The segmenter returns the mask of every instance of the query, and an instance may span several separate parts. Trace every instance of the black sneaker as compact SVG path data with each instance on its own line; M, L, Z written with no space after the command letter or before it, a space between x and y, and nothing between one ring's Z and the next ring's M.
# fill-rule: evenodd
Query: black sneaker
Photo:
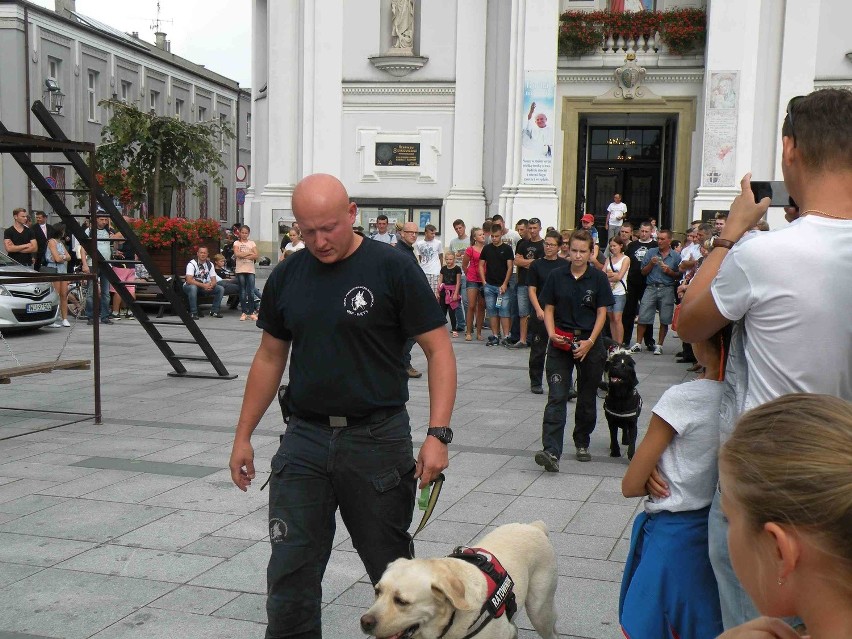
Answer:
M531 393L540 395L543 394L543 389L542 385L538 384L540 385L531 385L530 389Z
M496 336L492 335L487 338L486 345L487 346L491 347L496 345L499 343L499 339Z
M581 462L589 462L592 458L587 447L577 447L576 452L576 459Z
M210 314L211 317L219 318L223 318L223 316L220 312L216 311L216 312L211 311Z
M111 325L115 323L108 317L101 319L101 324L107 324Z
M190 315L190 316L192 320L200 320L201 318L201 316L199 314L195 313L193 314Z
M548 472L559 472L559 463L557 458L551 453L545 450L543 450L536 453L534 459L537 465L541 466Z

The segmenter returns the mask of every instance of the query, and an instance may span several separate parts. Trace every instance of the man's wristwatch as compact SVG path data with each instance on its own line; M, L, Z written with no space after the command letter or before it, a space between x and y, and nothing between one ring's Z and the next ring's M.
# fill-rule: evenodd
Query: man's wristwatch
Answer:
M433 436L441 442L445 444L451 443L453 436L453 430L449 427L429 427L427 430L427 436Z

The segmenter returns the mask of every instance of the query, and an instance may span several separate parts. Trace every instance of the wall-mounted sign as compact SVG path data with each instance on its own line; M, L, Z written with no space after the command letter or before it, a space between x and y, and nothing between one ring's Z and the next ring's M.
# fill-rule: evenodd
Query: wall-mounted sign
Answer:
M420 166L420 143L400 143L384 142L375 144L375 162L376 166Z

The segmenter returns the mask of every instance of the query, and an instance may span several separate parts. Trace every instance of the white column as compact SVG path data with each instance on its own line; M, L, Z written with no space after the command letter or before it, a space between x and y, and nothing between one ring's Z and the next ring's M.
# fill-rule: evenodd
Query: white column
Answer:
M459 0L457 8L457 22L456 49L453 160L453 185L444 203L444 227L442 231L444 237L452 237L452 221L461 218L468 228L479 224L485 217L485 197L483 185L484 118L485 100L485 61L487 14L487 0Z
M745 3L734 0L714 0L708 6L706 61L704 87L704 115L699 121L703 122L703 131L698 132L702 143L700 179L691 219L699 218L703 210L726 210L740 191L739 180L752 167L755 127L761 121L754 116L763 65L766 42L756 35L753 26L761 23L765 0L755 0ZM708 103L712 106L713 73L737 72L736 93L736 134L733 149L727 153L734 153L734 177L732 183L715 186L709 183L707 173L718 166L719 145L728 144L726 128L721 129L708 119ZM766 119L774 119L774 114L765 114Z
M517 218L540 217L543 227L558 226L558 197L554 184L523 184L521 177L521 133L527 114L523 112L525 71L552 71L554 88L556 81L558 46L559 0L513 0L512 29L512 40L510 52L510 76L513 80L513 86L508 87L510 97L507 118L508 133L506 179L500 197L500 212L511 226ZM554 104L554 111L549 125L558 131L557 113L558 105ZM558 169L554 162L554 171Z
M343 0L306 0L303 26L303 53L302 130L304 138L302 153L300 177L320 172L340 176L341 171L342 100L343 48Z
M278 219L292 220L292 194L297 178L297 163L299 158L300 126L299 98L301 85L300 70L300 26L302 19L299 0L276 0L267 2L267 65L266 132L260 129L259 134L268 138L268 157L266 169L266 182L262 187L259 183L261 205L257 227L261 252L267 254L277 250L278 236Z

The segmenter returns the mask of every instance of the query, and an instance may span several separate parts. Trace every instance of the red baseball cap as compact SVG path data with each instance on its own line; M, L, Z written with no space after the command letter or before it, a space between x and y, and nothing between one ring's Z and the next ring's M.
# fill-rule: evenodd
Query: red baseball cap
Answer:
M581 222L587 222L594 223L594 218L595 220L594 215L586 213L588 214L584 214L581 218Z

